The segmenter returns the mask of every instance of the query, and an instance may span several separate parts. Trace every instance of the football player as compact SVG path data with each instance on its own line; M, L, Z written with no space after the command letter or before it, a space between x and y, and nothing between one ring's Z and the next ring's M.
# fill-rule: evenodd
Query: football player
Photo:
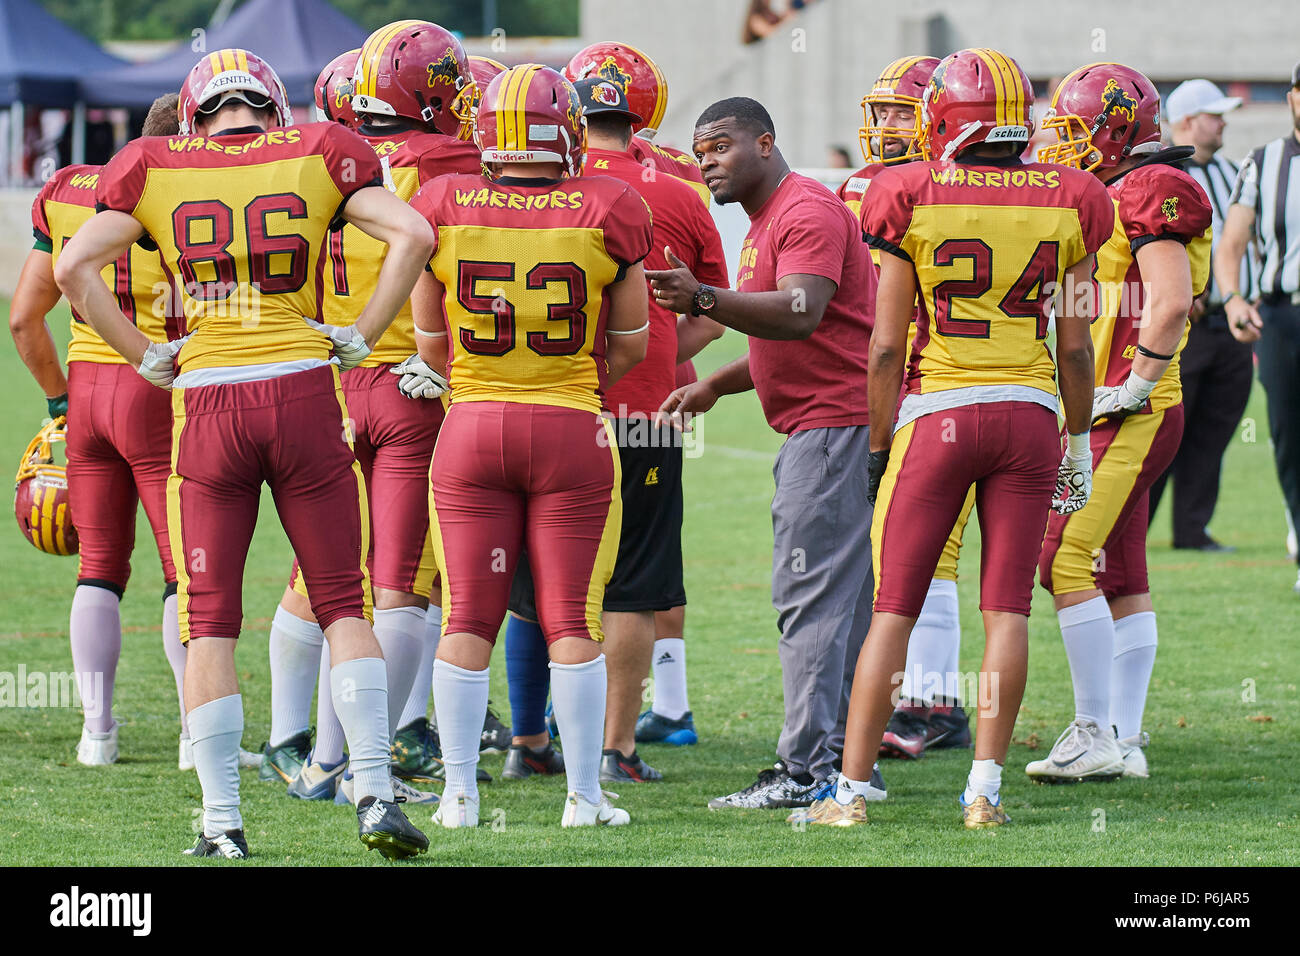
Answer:
M990 698L981 702L973 763L960 803L967 828L997 826L1007 821L999 795L1000 777L1024 686L1034 557L1050 508L1077 509L1087 500L1090 460L1086 452L1092 397L1092 359L1086 314L1068 294L1057 309L1058 366L1045 346L1054 293L1064 277L1085 283L1112 225L1112 207L1098 182L1069 170L1020 161L1032 131L1032 84L1014 61L995 50L973 49L953 53L938 64L925 90L920 135L925 161L887 169L875 177L860 213L867 242L882 251L869 380L872 422L871 496L876 499L871 537L876 571L875 614L854 675L843 766L835 791L807 810L809 823L844 826L865 822L873 762L892 710L890 696L904 664L908 639L945 544L973 483L982 532L981 601L987 640L980 676ZM904 349L918 294L921 303L901 407L896 400L904 378ZM1057 429L1057 372L1070 442L1063 459Z
M1039 151L1041 159L1088 171L1105 184L1116 210L1112 236L1098 255L1099 319L1091 326L1097 371L1091 443L1094 479L1092 500L1079 512L1050 518L1039 566L1040 583L1053 594L1074 688L1075 716L1046 758L1027 765L1029 777L1046 783L1148 776L1142 718L1157 646L1157 628L1145 564L1149 487L1173 460L1181 440L1183 417L1179 356L1188 335L1188 309L1208 282L1212 211L1202 188L1177 165L1191 156L1191 146L1161 150L1159 94L1144 74L1121 64L1098 63L1076 69L1059 85L1044 124L1059 140Z
M440 177L420 189L411 204L436 227L437 248L415 305L420 354L431 368L449 367L451 402L431 469L429 503L437 562L444 576L446 616L433 675L434 699L447 783L434 820L447 828L476 826L479 808L475 771L488 692L489 664L521 546L527 544L536 581L539 618L550 652L555 712L564 741L568 790L562 826L617 825L630 821L626 811L612 807L598 785L607 688L600 609L618 547L621 516L619 459L613 428L601 416L602 392L645 355L649 322L642 261L651 249L650 215L642 198L624 183L607 177L580 177L587 132L576 91L559 73L533 63L505 71L488 85L478 107L474 137L489 175Z
M909 642L899 703L882 737L881 757L919 758L926 749L969 748L971 741L967 716L959 701L958 680L960 641L960 623L957 587L957 563L964 529L974 503L974 491L970 491L943 552ZM847 179L836 193L858 217L863 197L873 177L886 167L921 159L917 130L922 94L939 61L936 57L907 56L888 64L861 103L865 125L859 131L860 146L866 165ZM879 268L881 250L871 249L873 263ZM915 324L909 328L909 349L915 334Z
M312 596L312 609L333 648L332 694L349 743L361 842L392 859L426 851L429 842L404 816L390 787L387 691L384 660L370 624L365 488L355 456L337 366L354 367L368 355L405 301L432 247L431 229L407 205L382 187L383 169L369 144L337 123L294 127L285 89L271 67L244 49L226 49L202 57L180 90L180 136L141 139L127 146L102 172L95 195L100 211L69 243L54 273L70 302L101 336L151 383L172 390L173 440L167 495L169 538L177 573L180 641L188 643L184 695L204 804L202 829L188 855L245 858L248 854L239 807L237 759L243 716L233 655L241 624L242 575L264 481L268 485ZM165 268L178 278L190 335L164 344L152 343L123 313L98 273L141 239L159 247ZM387 245L380 279L355 325L343 328L322 324L318 271L331 231L342 219Z

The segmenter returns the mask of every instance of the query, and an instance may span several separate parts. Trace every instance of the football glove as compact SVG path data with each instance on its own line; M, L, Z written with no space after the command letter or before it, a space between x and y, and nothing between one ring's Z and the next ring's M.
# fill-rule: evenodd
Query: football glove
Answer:
M450 390L446 379L420 359L417 353L390 369L390 373L399 376L398 388L408 399L435 399Z
M880 484L887 467L890 453L888 449L882 451L870 452L868 458L868 501L874 508Z
M1087 504L1092 490L1092 458L1090 452L1080 457L1073 457L1068 449L1059 466L1055 493L1052 506L1058 514L1070 514L1080 510Z
M68 393L66 392L59 396L51 398L47 397L47 404L49 416L52 420L62 417L66 417L68 412L69 398Z
M1142 409L1151 393L1157 383L1142 378L1131 372L1128 378L1119 386L1099 387L1095 389L1092 413L1092 420L1126 417Z
M345 370L358 366L370 353L371 348L360 331L354 326L336 326L324 324L304 316L304 320L312 327L327 336L331 341L335 358L340 369Z
M175 358L190 336L186 336L177 340L160 343L152 343L147 347L137 370L140 375L152 384L163 389L170 390L176 375Z

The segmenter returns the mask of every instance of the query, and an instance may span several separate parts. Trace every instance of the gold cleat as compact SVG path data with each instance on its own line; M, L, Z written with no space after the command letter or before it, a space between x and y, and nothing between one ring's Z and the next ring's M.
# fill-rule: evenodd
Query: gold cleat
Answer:
M1001 803L995 805L986 797L981 795L970 805L965 804L959 796L959 802L962 809L965 827L969 829L977 829L997 827L1010 822L1010 818L1006 813Z
M839 804L832 795L813 803L801 816L797 813L791 815L788 822L843 827L869 823L866 812L866 800L860 795L856 795L849 804Z

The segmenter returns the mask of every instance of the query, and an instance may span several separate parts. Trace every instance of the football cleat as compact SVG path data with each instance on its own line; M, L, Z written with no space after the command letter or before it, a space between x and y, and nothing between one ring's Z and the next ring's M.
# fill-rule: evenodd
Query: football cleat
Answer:
M443 770L438 737L426 717L420 717L398 730L392 746L392 773L401 779L417 782L429 782L441 778Z
M118 733L119 726L115 721L110 731L99 733L92 733L83 725L82 735L77 747L76 756L78 762L87 766L104 766L114 764L119 758Z
M635 731L635 742L640 743L662 742L676 746L695 745L698 741L698 736L693 720L693 713L688 711L676 720L670 719L651 710L640 715L637 721Z
M1144 751L1149 741L1149 735L1141 731L1138 735L1118 741L1124 768L1122 777L1148 778L1150 775Z
M969 749L972 745L968 714L959 704L954 703L950 705L938 704L929 709L926 733L925 749Z
M973 803L967 805L963 791L959 796L959 804L961 808L965 827L969 829L991 828L1012 822L1000 802L994 803L985 796L977 796Z
M183 855L198 857L217 857L229 859L247 859L250 854L242 829L233 829L211 839L200 833L193 847L182 851Z
M462 793L450 798L445 792L432 816L433 824L449 829L478 827L479 801L478 797L470 798Z
M1109 728L1103 730L1091 721L1086 722L1075 719L1057 740L1047 758L1029 763L1026 767L1026 774L1039 783L1075 783L1086 780L1115 780L1123 774L1124 766L1122 755L1114 734Z
M801 783L789 774L784 762L778 762L774 767L761 771L753 784L739 791L709 800L708 809L761 809L807 807L812 803L813 795L824 786L824 782L815 780L807 784Z
M502 773L502 778L520 780L537 774L546 775L555 775L565 772L563 756L548 743L540 753L524 745L511 745Z
M293 798L305 800L335 800L347 766L346 760L341 760L331 768L310 760L302 768L298 775L287 785L287 795Z
M662 774L642 760L635 751L630 755L626 756L616 749L604 749L602 753L599 776L600 782L622 782L633 783L656 782L663 780Z
M481 735L480 753L496 754L505 753L510 749L512 737L511 728L503 723L492 708L489 702Z
M438 798L435 793L418 790L395 776L390 775L390 784L393 790L395 797L408 804L434 804L438 802ZM346 803L355 804L354 779L350 773L345 772L338 778L337 791L334 797L334 803L341 805Z
M854 795L851 801L845 805L840 803L831 795L817 801L804 811L794 822L801 822L809 824L842 827L847 827L869 823L866 812L866 799L861 795Z
M356 809L361 842L369 849L376 849L388 860L401 859L427 852L429 844L428 837L412 825L398 805L399 798L393 803L371 796L366 796L360 801Z
M554 714L553 705L549 700L545 712L545 718L548 732L552 739L559 740L559 734L558 723Z
M827 798L834 799L840 774L834 771L829 777L825 778L811 796L811 805L797 809L787 817L787 823L811 823L811 809L820 801ZM859 795L866 802L881 802L887 799L887 789L878 765L874 765L867 792Z
M296 734L274 747L268 743L264 745L262 753L263 760L259 772L259 780L270 781L278 778L287 784L297 776L309 758L311 747L311 733L309 729Z
M891 716L881 741L879 756L883 758L918 759L923 755L926 745L929 712L931 708L919 703L901 703Z
M630 823L630 816L626 810L612 806L609 800L618 798L617 794L602 790L600 804L592 804L575 791L569 791L566 797L565 806L561 822L562 828L570 828L588 826L621 826Z

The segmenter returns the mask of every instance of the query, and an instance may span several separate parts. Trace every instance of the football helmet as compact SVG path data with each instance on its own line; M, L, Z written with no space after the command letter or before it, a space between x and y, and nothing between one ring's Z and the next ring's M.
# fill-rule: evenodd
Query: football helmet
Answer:
M926 160L951 160L962 150L979 143L1012 143L1024 147L1033 133L1032 109L1034 96L1030 81L1018 64L1008 56L992 49L964 49L945 57L935 68L923 97L917 137Z
M21 531L33 546L46 553L65 556L78 553L79 539L71 517L66 467L55 463L52 445L66 442L66 418L61 416L45 425L28 446L21 459L16 479L14 510Z
M622 90L633 113L642 117L642 121L632 124L634 133L646 139L652 139L663 120L668 100L668 83L655 63L642 52L626 44L610 42L598 42L585 48L573 57L563 70L565 78L571 82L595 76L610 80Z
M361 49L354 77L353 110L358 114L371 114L404 118L450 136L459 135L461 122L452 111L452 104L464 86L471 82L468 62L460 41L448 31L433 23L417 20L403 20L388 24L371 34Z
M1104 171L1112 168L1128 157L1156 152L1161 148L1160 103L1158 92L1148 78L1137 70L1116 63L1095 63L1076 69L1062 80L1043 119L1043 129L1056 131L1057 142L1041 148L1038 153L1038 161L1063 164L1088 171Z
M926 56L912 56L898 59L885 67L872 89L861 101L864 124L858 131L861 152L866 163L886 165L905 162L921 158L921 151L917 140L922 98L929 80L939 62L939 58ZM876 107L887 105L909 105L915 110L916 120L912 128L879 125L876 120ZM886 156L883 141L888 138L903 140L906 144L902 153L896 156Z
M276 115L276 126L290 126L293 122L288 96L277 74L269 64L247 50L228 48L204 56L191 70L181 87L178 104L179 133L189 136L194 132L194 122L197 115L206 115L214 112L229 99L238 99L255 108L273 107Z
M507 69L504 64L492 58L472 55L467 57L471 82L464 85L452 104L451 109L461 124L459 137L466 140L472 139L474 118L483 92L492 80Z
M538 64L526 64L509 69L495 77L482 94L475 123L474 138L484 164L522 162L536 163L559 162L570 177L579 175L585 160L587 127L577 92L569 81L552 69Z
M356 49L339 55L326 66L317 79L314 86L315 102L318 121L340 123L354 130L358 124L358 119L350 104L354 91L353 78L360 50Z

